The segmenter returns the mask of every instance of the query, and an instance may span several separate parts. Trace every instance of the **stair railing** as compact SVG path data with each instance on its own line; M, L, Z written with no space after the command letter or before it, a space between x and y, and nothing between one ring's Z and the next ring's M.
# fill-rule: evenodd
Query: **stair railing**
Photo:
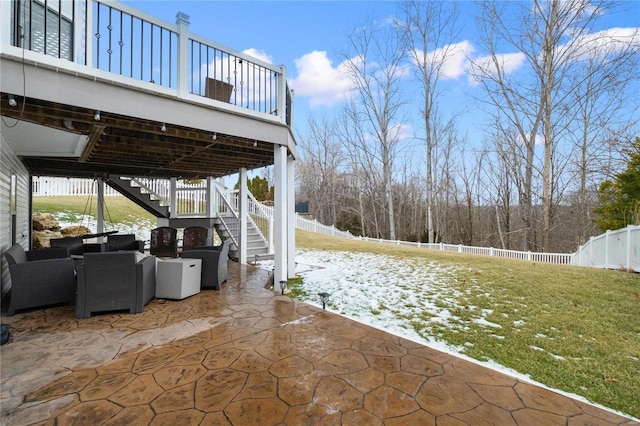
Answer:
M215 184L215 195L217 198L218 213L230 213L236 219L235 222L238 223L238 214L227 197L223 192L219 185ZM237 229L234 230L230 228L228 222L225 221L224 216L219 214L219 218L223 226L231 238L233 243L237 246Z
M268 246L269 253L273 253L274 248L273 245L273 214L270 215L264 208L263 203L258 202L250 191L247 191L248 197L248 219L254 226ZM238 189L229 192L229 197L235 209L239 211L239 191Z
M150 194L152 198L158 200L161 205L168 206L170 198L170 181L167 179L159 179L141 178L133 177L135 178L130 178L132 183L139 187L146 193Z
M273 239L274 220L273 215L268 214L262 203L258 202L250 191L248 191L248 206L250 218L254 223L268 244L270 254L274 252Z

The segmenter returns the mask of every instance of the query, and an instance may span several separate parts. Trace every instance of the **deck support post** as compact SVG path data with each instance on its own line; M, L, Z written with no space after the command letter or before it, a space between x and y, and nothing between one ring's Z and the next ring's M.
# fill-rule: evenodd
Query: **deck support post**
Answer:
M288 239L287 244L287 266L288 264L287 274L288 278L295 278L296 273L295 269L295 223L296 219L295 214L295 161L293 155L287 155L287 194L288 202L287 217L286 221L287 225L287 235Z
M279 281L287 280L288 264L288 255L287 248L288 244L287 227L288 199L287 156L287 146L275 145L274 148L274 231L274 241L275 245L274 256L274 292L280 292Z
M239 171L239 179L238 222L238 262L241 264L247 264L247 235L248 201L247 174L247 169L242 167Z

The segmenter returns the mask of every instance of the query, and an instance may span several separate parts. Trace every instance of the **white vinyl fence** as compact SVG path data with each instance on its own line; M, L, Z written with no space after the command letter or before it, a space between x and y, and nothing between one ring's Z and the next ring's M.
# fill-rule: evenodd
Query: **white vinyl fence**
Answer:
M91 196L97 194L97 185L95 179L90 179L47 177L33 177L32 182L32 196ZM110 187L105 187L104 192L104 196L113 196L122 195Z
M632 270L636 272L640 272L640 225L630 225L625 228L614 231L609 231L599 236L591 238L585 245L581 246L574 255L572 264L580 266L584 266L600 268L615 269Z
M445 251L469 254L474 254L499 257L544 263L561 264L571 264L573 253L544 253L525 251L508 250L504 249L481 247L459 245L439 243L431 243L410 242L395 240L378 239L363 237L359 237L360 240L408 246Z

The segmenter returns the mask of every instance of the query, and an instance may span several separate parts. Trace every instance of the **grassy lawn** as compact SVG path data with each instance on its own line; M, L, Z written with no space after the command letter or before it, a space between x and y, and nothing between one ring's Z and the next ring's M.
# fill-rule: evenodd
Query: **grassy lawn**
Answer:
M458 267L457 276L448 282L455 297L449 306L452 317L448 325L435 325L425 328L415 323L414 330L426 338L434 338L459 347L467 355L481 361L492 360L506 367L513 369L553 388L581 395L592 401L640 418L640 274L584 268L543 264L428 250L380 243L355 241L322 236L298 230L296 240L299 248L375 253L389 255L399 259L422 259L425 263L434 261ZM500 327L487 327L477 321L480 317ZM403 315L402 307L394 307L395 315ZM295 296L298 291L296 283L289 284Z
M91 216L95 219L97 212L97 197L75 196L43 196L35 197L34 195L32 209L34 214L41 213L50 213L60 220L80 225L83 225L83 215ZM154 216L150 214L140 207L123 196L111 196L105 198L105 229L109 229L109 224L122 224L130 227L134 226L147 225L151 228L155 227L156 220Z

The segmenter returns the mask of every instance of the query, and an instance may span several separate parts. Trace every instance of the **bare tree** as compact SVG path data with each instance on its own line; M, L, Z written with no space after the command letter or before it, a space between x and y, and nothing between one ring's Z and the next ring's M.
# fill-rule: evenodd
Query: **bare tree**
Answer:
M300 137L301 141L301 160L297 169L299 186L311 203L311 214L324 224L336 225L339 210L338 206L342 203L339 197L339 188L343 184L341 175L343 167L343 157L339 141L334 131L335 127L334 123L326 118L322 118L319 123L311 116L308 125L308 134Z
M383 237L379 215L384 212L384 200L380 204L380 188L384 187L383 174L379 166L378 144L372 144L366 132L366 128L361 121L359 108L354 100L346 100L338 117L338 123L336 130L348 163L349 175L349 197L357 207L352 213L356 213L360 221L362 235L374 235L378 237Z
M593 2L585 0L535 0L531 3L508 3L489 1L483 3L480 21L483 47L489 55L475 61L473 69L476 78L484 87L488 102L496 115L510 123L503 129L516 129L518 138L512 142L526 147L526 166L520 199L525 227L524 250L532 249L531 230L534 212L532 207L535 148L538 143L544 148L540 162L541 190L539 195L542 208L542 250L548 250L554 210L563 189L558 186L560 173L569 157L557 158L561 149L566 150L568 130L577 110L575 96L580 86L575 78L580 72L585 54L599 44L598 33L594 29L598 19L611 3L603 0ZM517 60L523 65L518 74L511 73ZM503 54L498 51L504 48L518 52ZM581 93L581 99L585 100L591 93ZM620 52L609 52L616 56ZM603 63L598 67L609 67Z
M352 107L355 113L353 117L363 126L364 132L377 143L376 151L370 150L382 166L384 193L386 204L386 219L388 227L388 238L396 240L393 196L392 192L393 160L396 148L399 141L399 133L404 120L402 116L402 107L404 103L399 90L403 72L402 67L403 52L395 32L385 24L372 20L366 25L358 26L347 38L347 49L342 53L347 74L354 86Z
M570 179L578 183L574 190L574 205L577 211L574 219L576 244L582 244L598 229L591 217L591 212L597 202L596 193L599 183L611 176L610 158L619 158L620 149L616 144L612 145L610 141L619 141L631 139L633 133L629 131L635 123L633 117L637 111L629 108L631 97L636 95L629 88L629 83L637 79L640 44L640 34L636 29L614 38L607 33L592 37L590 49L584 49L583 58L579 61L582 65L572 77L572 95L567 99L574 112L569 134L573 144L570 168Z
M396 24L410 59L415 78L421 83L423 105L422 114L425 130L424 138L426 150L426 193L428 242L433 243L435 239L434 212L434 150L436 146L438 128L437 123L438 99L441 94L440 81L446 77L446 63L456 55L463 54L460 45L453 44L459 33L457 8L455 2L437 1L411 1L401 2L401 17Z

